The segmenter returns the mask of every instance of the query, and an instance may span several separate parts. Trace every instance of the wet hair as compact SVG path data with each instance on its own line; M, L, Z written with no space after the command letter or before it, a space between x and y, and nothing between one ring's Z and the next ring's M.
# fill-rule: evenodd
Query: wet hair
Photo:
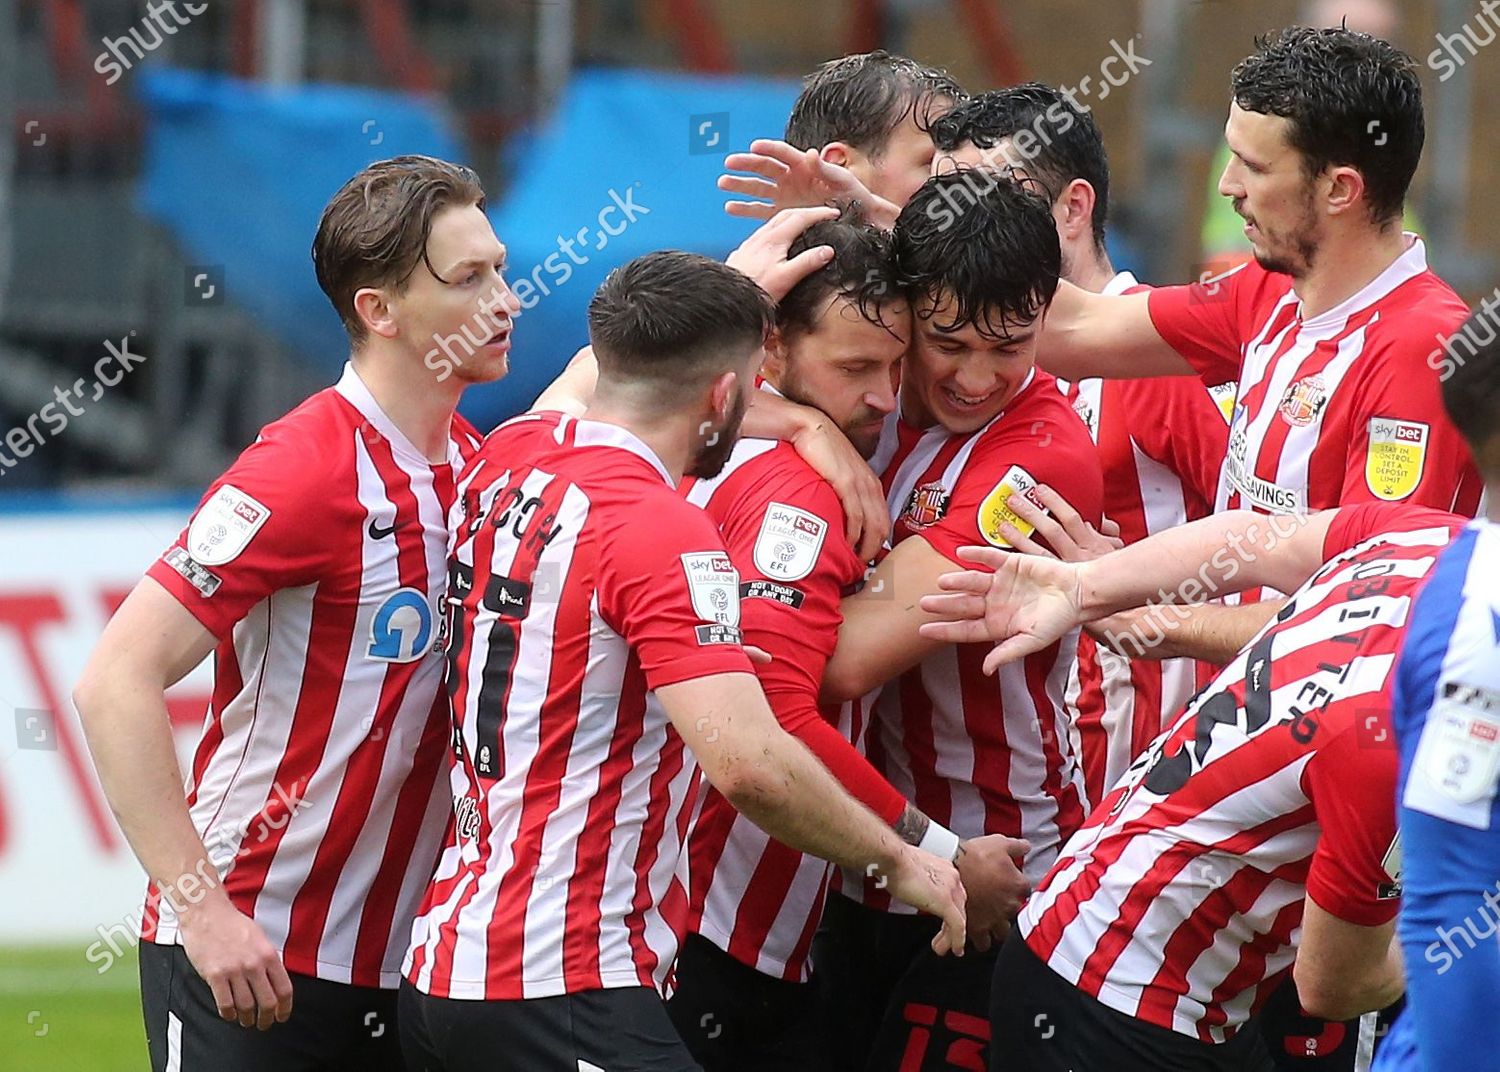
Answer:
M864 223L856 208L847 207L838 218L813 224L789 246L789 259L813 247L830 246L835 256L823 267L798 282L777 305L776 323L783 336L794 336L810 332L829 297L837 294L848 300L868 322L890 329L882 313L883 306L906 298L897 280L890 233Z
M669 250L645 254L612 271L593 296L588 307L589 333L602 380L651 388L665 405L671 406L724 371L734 368L764 342L774 321L775 307L770 297L752 280L726 264L698 254Z
M1331 166L1353 166L1363 175L1371 221L1381 225L1399 218L1426 139L1421 86L1411 57L1380 38L1342 28L1292 27L1256 40L1257 51L1234 67L1231 78L1234 101L1245 110L1289 119L1289 142L1301 155L1304 173L1311 179Z
M898 278L914 307L924 296L937 303L927 316L947 315L948 319L935 325L940 331L952 331L971 323L985 337L1006 340L1014 328L1031 323L1046 309L1055 294L1061 271L1060 245L1049 201L1034 184L1015 182L1006 172L990 169L969 169L929 178L900 213L892 235Z
M1494 311L1485 306L1474 312L1445 342L1446 355L1440 367L1441 393L1447 414L1467 442L1478 466L1487 481L1500 478L1500 392L1500 324ZM1460 344L1466 352L1459 354Z
M1101 133L1090 111L1081 108L1058 89L1037 81L968 97L931 124L930 133L939 152L951 152L968 142L985 151L1011 138L1010 152L997 160L997 165L1018 165L1045 187L1054 202L1074 179L1086 180L1096 192L1090 225L1096 246L1104 248L1109 192L1109 165ZM1018 140L1015 136L1024 131L1031 132Z
M883 50L842 57L822 64L804 80L803 88L793 106L785 132L785 140L800 149L820 148L837 140L878 159L885 150L893 133L908 117L915 116L919 127L926 129L935 104L963 99L962 87L945 71Z

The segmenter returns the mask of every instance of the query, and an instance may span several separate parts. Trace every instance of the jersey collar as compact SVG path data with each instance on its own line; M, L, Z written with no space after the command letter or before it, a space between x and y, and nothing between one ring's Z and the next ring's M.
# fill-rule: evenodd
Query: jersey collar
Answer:
M604 447L623 450L640 458L649 464L669 487L675 488L676 484L656 453L641 439L624 427L605 422L580 418L575 422L574 447Z
M1120 271L1109 280L1104 286L1101 293L1105 295L1119 295L1138 285L1138 280L1130 271Z
M1303 320L1304 326L1318 327L1339 323L1355 313L1374 305L1402 284L1426 271L1428 267L1423 240L1412 232L1404 232L1404 236L1412 241L1410 246L1401 254L1379 275L1362 289L1338 305L1314 317ZM1302 307L1299 298L1298 305L1299 317Z
M360 413L391 445L394 453L413 464L428 468L434 465L406 436L384 412L374 398L369 389L350 362L346 362L341 376L334 389ZM456 448L450 435L449 447L450 465L455 455Z

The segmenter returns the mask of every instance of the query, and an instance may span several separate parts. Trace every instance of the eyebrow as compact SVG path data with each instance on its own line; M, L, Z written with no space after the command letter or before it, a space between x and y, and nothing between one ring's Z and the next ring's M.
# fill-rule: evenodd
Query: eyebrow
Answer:
M480 257L470 257L457 262L444 272L444 275L451 276L463 269L470 267L482 267L494 262L490 258ZM508 248L501 247L499 255L495 260L505 263L508 259Z

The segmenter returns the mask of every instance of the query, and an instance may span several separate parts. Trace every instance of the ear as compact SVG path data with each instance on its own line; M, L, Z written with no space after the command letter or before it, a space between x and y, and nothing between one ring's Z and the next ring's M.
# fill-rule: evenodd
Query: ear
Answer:
M827 144L820 151L820 158L826 162L849 168L858 155L856 150L843 142L835 141Z
M784 374L788 357L788 348L784 337L780 329L774 327L767 337L765 345L765 356L760 371L761 375L775 382L779 382Z
M1327 192L1325 196L1328 215L1339 215L1350 211L1365 202L1366 182L1364 177L1358 169L1348 166L1333 166L1326 174Z
M1071 240L1090 235L1092 230L1092 217L1097 198L1096 192L1090 183L1082 179L1073 179L1054 205L1063 235Z
M727 418L734 406L734 400L739 390L739 374L732 370L726 370L712 381L708 398L709 408L716 421L722 422Z
M386 290L382 288L362 288L356 292L353 300L354 310L357 316L371 333L386 338L395 338L399 332L397 320Z

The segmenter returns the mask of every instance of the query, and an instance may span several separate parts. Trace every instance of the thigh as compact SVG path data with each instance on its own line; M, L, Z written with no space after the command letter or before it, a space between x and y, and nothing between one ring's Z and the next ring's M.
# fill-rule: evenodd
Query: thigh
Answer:
M991 1028L989 1020L990 993L998 950L980 953L970 948L963 957L939 956L925 945L908 954L907 968L892 987L867 1066L868 1072L917 1072L921 1070L960 1070L982 1072L987 1068Z
M682 1041L668 1016L660 996L653 990L642 987L587 991L569 996L576 1064L569 1067L568 1072L679 1072L703 1072Z
M140 943L140 974L148 1046L153 1071L210 1072L327 1072L346 1068L398 1072L402 1068L394 1023L394 991L365 990L294 974L294 1001L291 1019L262 1031L220 1018L210 988L192 967L181 946Z

